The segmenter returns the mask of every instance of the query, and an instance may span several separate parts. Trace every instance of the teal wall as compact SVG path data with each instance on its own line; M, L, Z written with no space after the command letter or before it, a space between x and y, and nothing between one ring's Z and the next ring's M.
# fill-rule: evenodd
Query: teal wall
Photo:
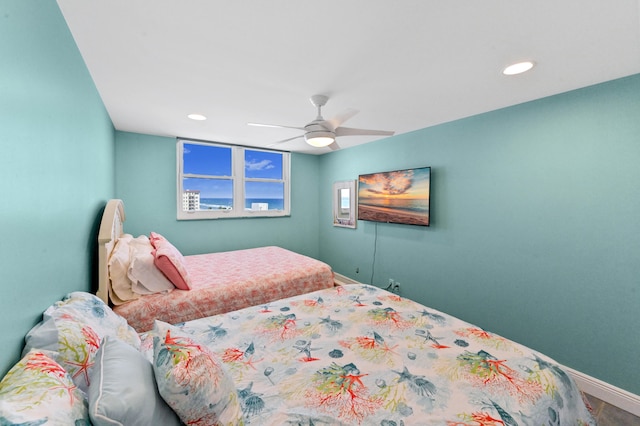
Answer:
M640 75L635 76L468 118L321 156L320 255L338 272L367 283L374 271L373 284L383 286L390 277L400 282L403 295L476 324L544 352L565 365L640 395L640 371L637 367L640 349L640 208ZM418 166L432 166L432 223L430 228L359 221L356 229L332 227L331 186L334 181L356 179L359 174ZM377 231L377 254L372 262Z
M154 231L163 234L185 254L191 254L240 249L268 245L277 245L313 257L319 257L318 225L319 221L319 199L318 192L319 160L316 155L292 154L291 179L291 216L278 218L233 219L176 221L176 139L116 131L116 194L124 201L127 218L124 231L136 236Z
M0 4L0 192L2 199L0 203L0 267L2 271L0 305L0 349L0 377L19 359L26 332L39 320L44 309L69 291L90 290L93 274L96 222L106 200L114 196L114 129L57 5L54 1L26 0L3 0Z

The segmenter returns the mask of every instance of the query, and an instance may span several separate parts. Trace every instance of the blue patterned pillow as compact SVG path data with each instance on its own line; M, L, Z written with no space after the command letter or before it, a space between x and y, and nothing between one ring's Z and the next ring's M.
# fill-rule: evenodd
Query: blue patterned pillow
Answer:
M90 425L85 399L83 394L73 382L68 374L47 352L34 350L29 352L16 364L9 371L0 383L0 425L22 424L39 425L45 424L62 425Z
M45 311L42 317L46 318L49 316L56 318L70 316L90 326L101 336L114 336L138 349L140 348L140 339L135 329L130 326L125 319L116 313L96 295L84 292L73 292L66 295L62 301L56 303Z
M223 365L207 347L196 342L192 336L171 325L156 320L153 331L154 337L154 371L160 394L179 416L185 424L200 425L243 425L242 415L236 389L232 378L226 371Z
M90 384L89 373L93 367L95 355L99 348L101 339L106 336L115 336L129 344L138 351L140 347L140 338L133 328L128 325L125 319L116 314L100 299L94 295L82 292L69 293L63 300L49 307L43 314L43 320L28 332L25 338L26 343L23 351L23 355L32 349L49 350L55 353L55 360L63 366L69 373L77 386L87 394Z

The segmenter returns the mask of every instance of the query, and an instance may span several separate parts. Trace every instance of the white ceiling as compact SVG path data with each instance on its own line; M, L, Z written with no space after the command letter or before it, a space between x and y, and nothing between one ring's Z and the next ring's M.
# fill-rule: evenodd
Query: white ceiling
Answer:
M331 96L322 113L328 119L350 107L361 111L344 124L349 127L392 130L399 134L640 72L640 0L401 0L322 0L242 0L57 0L116 130L174 137L184 137L260 147L303 133L296 130L247 126L248 122L303 126L317 116L308 98L315 93ZM504 65L529 58L538 64L530 73L508 77L500 74ZM321 154L331 150L309 147L302 138L276 146L285 150ZM350 136L337 139L342 149L376 139L371 137ZM207 115L207 121L193 121L186 117L190 112Z

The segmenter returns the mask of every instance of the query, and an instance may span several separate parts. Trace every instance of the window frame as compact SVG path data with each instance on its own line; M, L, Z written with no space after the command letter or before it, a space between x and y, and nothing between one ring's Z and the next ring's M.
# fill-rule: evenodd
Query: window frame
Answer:
M290 152L237 145L224 144L220 143L179 138L176 143L177 175L177 191L176 198L177 220L195 220L233 218L281 217L290 216ZM184 191L183 184L184 178L225 179L231 180L232 186L233 207L229 210L207 210L183 211L183 195ZM231 150L231 176L184 174L184 167L183 156L184 144L194 144L227 148ZM245 182L283 182L283 210L251 210L245 209ZM257 178L245 178L245 154L247 150L282 154L282 179Z

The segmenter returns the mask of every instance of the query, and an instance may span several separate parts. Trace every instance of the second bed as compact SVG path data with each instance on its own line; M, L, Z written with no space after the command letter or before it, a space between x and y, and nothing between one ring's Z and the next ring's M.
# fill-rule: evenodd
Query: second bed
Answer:
M159 240L172 249L163 260L173 270L157 269L161 249L152 247L147 251L124 248L128 254L119 263L120 275L143 275L153 281L150 286L169 289L144 295L134 294L132 300L123 300L114 290L116 256L119 250L118 243L134 246L130 237L127 241L123 232L124 208L122 200L110 200L105 207L99 233L99 287L97 295L112 306L115 312L124 317L138 332L149 331L156 319L172 324L222 313L334 286L333 270L325 263L304 255L273 246L187 256L183 256L160 235L151 232L150 246ZM165 282L165 278L175 284L176 289L168 283L164 288L158 283ZM188 275L188 286L177 281Z

